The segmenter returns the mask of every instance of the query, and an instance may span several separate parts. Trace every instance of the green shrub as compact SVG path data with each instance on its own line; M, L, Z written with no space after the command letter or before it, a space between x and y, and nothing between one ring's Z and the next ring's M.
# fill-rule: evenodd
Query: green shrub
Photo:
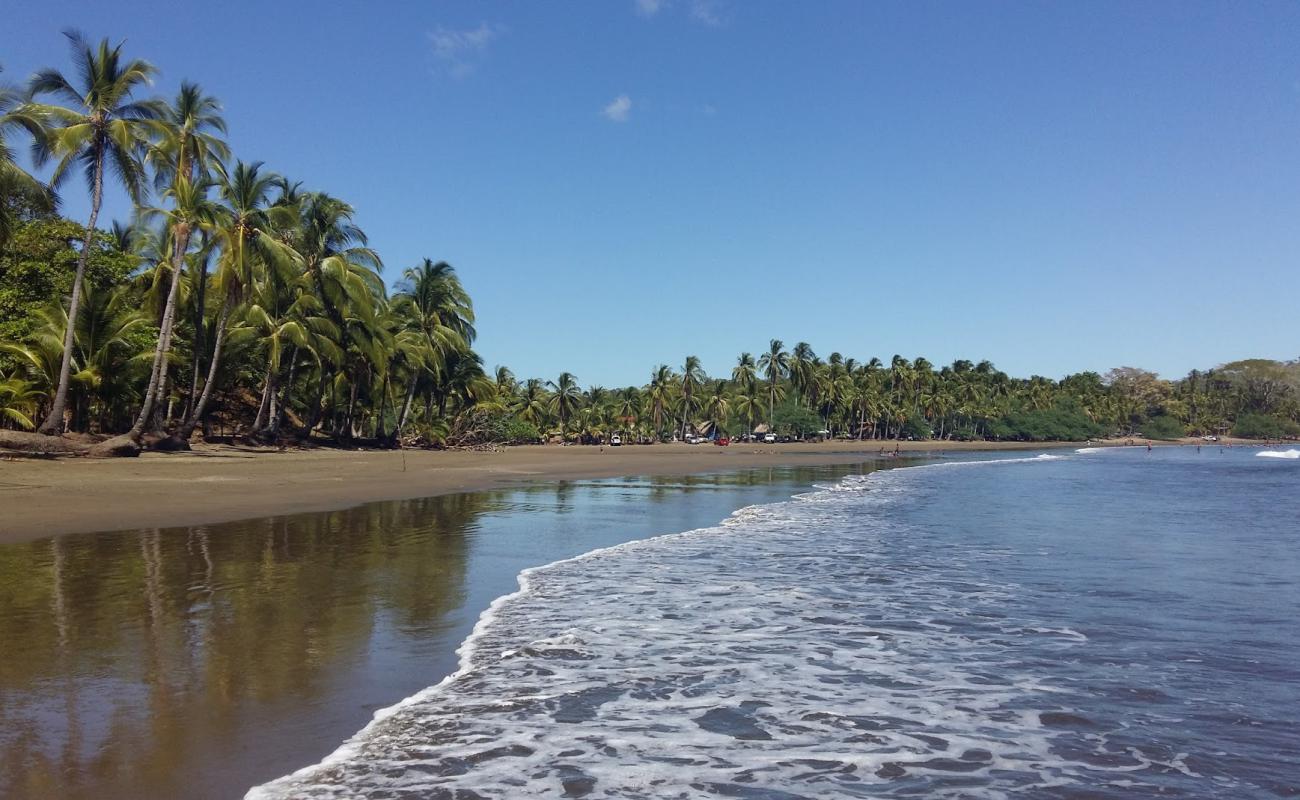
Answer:
M1032 441L1080 441L1098 437L1103 430L1075 405L1067 402L1043 410L1022 410L1013 412L990 424L989 431L992 438Z
M1238 417L1232 429L1233 435L1243 438L1261 438L1266 439L1300 435L1300 426L1293 421L1259 413L1246 413Z
M919 413L913 412L908 418L903 426L901 434L904 438L910 437L917 440L928 440L934 434L927 420Z
M774 432L788 435L803 436L815 433L823 428L822 420L817 414L810 410L791 402L786 402L776 408L774 415Z
M1183 424L1173 417L1165 415L1161 415L1152 418L1142 425L1142 432L1148 438L1160 440L1172 440L1186 436L1186 429Z

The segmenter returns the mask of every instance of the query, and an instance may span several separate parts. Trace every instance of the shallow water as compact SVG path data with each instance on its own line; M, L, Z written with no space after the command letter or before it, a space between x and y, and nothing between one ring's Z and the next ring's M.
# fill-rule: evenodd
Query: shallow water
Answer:
M620 542L714 523L741 506L781 499L817 480L834 480L863 468L757 470L724 475L557 483L522 489L369 505L349 510L199 527L69 536L0 547L0 798L227 798L324 756L370 720L373 712L438 681L457 667L455 650L492 599L514 590L519 570Z
M812 798L829 797L1271 797L1300 795L1300 466L1291 459L1254 458L1254 451L1186 448L1118 450L923 466L843 479L787 502L745 509L720 526L615 547L524 573L521 591L494 604L464 648L458 674L387 711L323 763L254 791L253 797L528 797L532 796Z

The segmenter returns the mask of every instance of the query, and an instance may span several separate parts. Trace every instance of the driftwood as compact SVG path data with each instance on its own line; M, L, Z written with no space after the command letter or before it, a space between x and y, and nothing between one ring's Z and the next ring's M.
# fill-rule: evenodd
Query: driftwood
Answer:
M28 455L87 455L93 446L83 441L77 441L59 436L51 436L35 433L0 429L0 449Z
M140 444L128 435L124 434L101 442L91 447L87 455L91 457L134 457L139 455L141 450Z
M141 450L140 445L127 436L123 435L98 441L84 435L56 436L0 429L0 450L31 456L68 456L109 457L138 456Z

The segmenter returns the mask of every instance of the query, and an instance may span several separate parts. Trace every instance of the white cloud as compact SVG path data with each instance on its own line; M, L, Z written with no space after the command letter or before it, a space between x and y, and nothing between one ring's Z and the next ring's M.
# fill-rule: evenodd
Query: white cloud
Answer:
M632 101L628 95L622 94L606 105L600 113L610 121L622 123L628 121L631 108L632 108Z
M489 44L499 35L499 29L485 22L475 28L464 30L457 30L439 27L428 34L434 56L450 74L456 77L463 77L473 72L483 59Z
M664 0L635 0L636 11L643 16L652 16L659 12L664 5Z
M723 22L721 3L717 0L692 0L690 7L690 16L696 21L709 26L720 26Z
M717 114L717 109L714 105L710 104L704 104L701 108L702 113L708 116L713 116Z

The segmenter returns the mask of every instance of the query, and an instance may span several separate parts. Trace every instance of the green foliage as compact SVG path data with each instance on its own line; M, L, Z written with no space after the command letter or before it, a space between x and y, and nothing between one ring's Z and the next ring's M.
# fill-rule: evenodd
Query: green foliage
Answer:
M1062 403L1048 409L1038 410L1021 410L1008 414L990 426L990 432L995 438L1031 441L1080 441L1098 437L1103 433L1101 427L1091 421L1081 409L1069 403Z
M815 433L823 428L822 420L817 414L792 402L786 402L776 407L774 414L774 433L785 435L804 436Z
M42 216L17 224L10 244L0 255L0 341L19 342L26 340L39 324L36 312L52 301L65 296L70 292L81 243L85 235L85 227L75 222L64 218ZM135 259L118 249L111 235L102 231L96 235L85 278L87 291L105 290L123 283L135 268Z
M914 412L908 416L903 426L901 434L904 438L910 438L916 440L927 440L931 438L933 434L933 430L924 416L918 412Z
M1286 420L1258 413L1249 413L1239 416L1234 425L1232 431L1234 435L1242 438L1259 439L1271 439L1300 435L1300 425L1290 420Z
M1173 440L1185 436L1187 432L1185 426L1174 417L1166 415L1160 415L1147 420L1142 426L1142 433L1148 438L1160 440Z
M542 434L536 425L512 415L500 417L500 422L493 427L494 437L493 441L512 444L530 444L537 443L543 440Z

